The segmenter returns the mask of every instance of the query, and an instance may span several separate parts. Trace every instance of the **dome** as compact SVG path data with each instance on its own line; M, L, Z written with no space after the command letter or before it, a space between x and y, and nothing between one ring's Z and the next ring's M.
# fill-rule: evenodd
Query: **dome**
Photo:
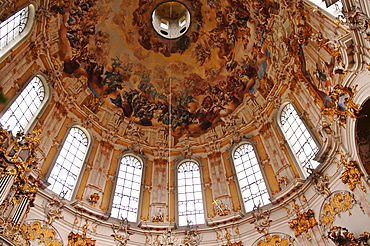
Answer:
M1 174L0 179L0 241L5 245L126 245L217 245L221 246L246 245L336 245L351 232L359 243L368 240L365 228L353 222L358 218L370 221L369 191L368 137L368 50L368 3L359 3L347 0L326 0L325 4L313 1L179 0L102 1L90 0L61 1L57 0L8 1L0 11L0 125Z

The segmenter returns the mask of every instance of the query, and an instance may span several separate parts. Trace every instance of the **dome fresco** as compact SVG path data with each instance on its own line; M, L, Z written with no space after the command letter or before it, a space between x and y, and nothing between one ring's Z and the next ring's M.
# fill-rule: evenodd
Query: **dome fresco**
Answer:
M181 1L190 12L191 20L190 26L184 35L176 39L166 39L156 33L151 23L152 11L163 1L97 1L92 0L69 2L52 1L49 6L52 11L51 22L56 22L59 29L60 39L57 52L53 55L63 66L63 82L79 78L92 93L80 106L86 105L96 114L104 107L118 113L120 118L137 125L158 127L162 126L170 128L173 136L180 137L184 135L198 137L216 126L224 124L226 117L239 117L235 111L248 98L258 95L264 100L273 90L277 75L284 76L280 70L296 59L305 64L304 46L309 42L308 37L312 30L293 25L287 14L288 8L275 1L253 1L187 0ZM333 83L333 69L337 63L324 48L318 47L321 58L315 62L302 67L301 73L314 85L320 97L324 99L329 88ZM293 44L290 36L301 35L302 43ZM291 56L291 45L300 50L299 57ZM291 17L303 22L304 18L295 12Z

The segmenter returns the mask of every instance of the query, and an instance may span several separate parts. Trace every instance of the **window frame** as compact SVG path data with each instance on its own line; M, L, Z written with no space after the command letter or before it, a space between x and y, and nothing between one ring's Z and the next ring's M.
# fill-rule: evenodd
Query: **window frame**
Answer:
M51 167L50 167L46 176L47 186L49 186L50 185L48 181L50 177L51 173L54 168L56 164L56 162L63 148L63 146L72 128L77 128L82 131L85 135L87 139L88 142L86 152L78 174L77 173L77 178L69 199L65 198L71 202L72 202L76 200L76 195L78 191L79 190L75 188L80 186L82 175L83 174L86 167L87 162L92 146L93 139L87 129L86 129L80 125L76 124L69 126L68 130L64 136L62 142L63 143L57 147L59 147L57 152L55 156L54 157ZM59 196L60 194L55 193L54 191L47 187L51 192Z
M327 3L331 1L329 0L320 0L316 3L317 0L306 0L306 4L307 4L313 8L317 8L324 13L329 17L334 18L339 18L342 13L341 10L336 10L334 6L335 5L339 5L338 4L339 1L341 6L342 11L345 5L344 0L342 3L342 0L339 0L334 3L330 4L330 6L327 6Z
M203 209L204 223L200 224L196 224L193 220L192 225L200 226L207 225L207 217L206 202L204 190L205 188L204 186L202 169L203 163L193 158L185 158L178 162L175 167L176 167L175 182L176 189L175 202L175 211L174 209L176 216L176 223L179 228L184 228L188 225L179 225L179 205L178 207L179 201L179 188L178 190L179 184L179 177L178 173L179 167L187 162L192 162L196 165L198 166L199 170L200 184L201 188L202 200Z
M138 159L138 160L142 166L141 177L140 185L140 189L138 197L138 205L136 217L136 221L132 222L133 221L127 221L130 223L134 223L139 224L142 210L141 211L142 203L142 198L144 190L143 188L144 184L145 173L146 165L144 161L144 157L138 154L131 151L128 151L124 153L118 159L118 163L116 171L116 173L114 176L114 182L113 186L114 188L112 192L110 200L109 213L109 217L113 219L121 220L121 218L112 217L112 209L113 201L114 199L117 186L118 179L118 175L120 170L121 164L122 159L127 156L132 156Z
M30 77L19 92L8 101L6 105L0 113L0 118L2 118L9 108L10 108L20 95L36 76L37 77L39 78L44 88L44 98L40 105L37 109L34 114L30 119L28 123L23 127L24 129L24 133L26 133L30 131L37 123L37 119L43 114L46 109L47 105L50 101L51 95L50 89L47 83L46 76L39 72L34 75L34 76ZM6 125L2 127L6 128Z
M315 159L320 152L321 148L321 145L314 134L312 132L311 128L303 117L302 118L303 114L300 110L298 110L296 106L293 102L289 101L284 101L281 105L277 113L276 122L278 130L283 138L284 140L285 145L300 175L306 180L309 176L311 174L304 170L304 168L297 155L290 144L289 140L286 137L281 122L281 118L283 110L288 104L292 105L292 106L300 119L313 140L316 144L318 148L317 152L315 154L312 159L313 160L317 162ZM318 162L319 164L313 169L319 169L322 165L322 163Z
M12 40L8 43L1 49L0 50L0 62L1 62L8 57L10 51L18 48L20 44L24 42L26 38L28 38L32 31L35 25L35 20L36 6L33 4L29 4L23 6L17 10L14 14L8 17L5 21L12 17L15 14L28 6L29 7L28 12L28 19L25 27L21 33L14 39Z
M255 154L258 164L261 173L266 187L267 193L269 196L269 200L270 202L260 207L267 206L271 204L272 204L272 196L271 189L268 182L267 183L267 178L264 171L261 160L256 148L256 144L253 140L247 139L249 140L244 140L240 142L232 147L230 152L229 153L229 157L232 163L232 168L234 176L234 179L236 183L236 187L238 188L238 191L240 202L241 200L240 204L242 208L242 212L243 210L245 215L252 212L254 208L247 210L245 204L244 199L240 185L240 184L237 173L234 160L234 156L237 149L241 146L246 144L251 145Z

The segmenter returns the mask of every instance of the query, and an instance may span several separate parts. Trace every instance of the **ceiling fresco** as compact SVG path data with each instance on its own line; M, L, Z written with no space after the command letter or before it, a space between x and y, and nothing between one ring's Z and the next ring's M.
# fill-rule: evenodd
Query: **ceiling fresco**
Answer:
M272 0L245 1L241 0L185 0L181 1L189 10L192 23L184 35L176 39L166 39L157 34L151 24L152 11L163 1L153 0L130 1L128 0L114 1L77 0L73 1L51 1L50 6L54 18L60 18L60 37L58 58L63 62L64 77L76 78L85 77L86 83L98 105L104 105L120 110L122 116L139 125L146 126L167 126L171 128L174 136L185 134L194 137L199 136L215 126L222 124L223 118L233 113L237 107L243 103L244 98L258 91L266 98L274 85L272 63L288 64L289 60L288 37L294 34L292 23L287 17L287 7ZM330 71L326 70L330 64L332 57L327 54L327 60L318 60L315 68L307 66L302 68L311 82L325 94L331 77ZM299 47L301 62L306 63L303 49ZM100 107L94 107L93 111L98 111Z

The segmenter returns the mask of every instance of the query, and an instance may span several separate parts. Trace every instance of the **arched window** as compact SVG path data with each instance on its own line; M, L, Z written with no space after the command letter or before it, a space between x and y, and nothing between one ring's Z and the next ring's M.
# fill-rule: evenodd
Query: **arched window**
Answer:
M61 151L60 151L54 166L49 177L48 181L50 184L49 188L56 193L62 195L67 199L71 199L73 191L75 187L86 156L89 144L89 139L84 131L77 127L70 128L70 130L63 144Z
M301 166L305 175L308 175L307 168L315 168L320 164L313 160L314 156L318 152L319 148L306 126L299 116L297 112L292 104L287 104L282 110L280 117L280 126L283 133L293 154L294 154L297 161Z
M245 206L246 213L253 210L254 206L262 205L262 206L270 203L269 198L269 194L256 156L255 151L252 145L248 143L245 143L236 148L233 154L233 158L235 169Z
M4 21L0 23L0 58L8 51L12 48L24 37L28 35L31 29L34 15L35 11L32 4L22 9Z
M192 222L192 224L205 224L204 213L203 199L202 192L200 172L198 164L193 161L187 161L179 165L177 173L178 191L178 216L179 226L186 226L188 222Z
M46 102L46 98L45 87L40 76L35 76L11 104L10 106L0 118L0 124L5 128L12 131L13 135L20 131L26 132Z
M136 222L137 218L138 209L140 192L141 184L142 171L143 169L142 164L138 158L131 155L125 155L121 160L113 201L112 205L111 216L119 219L124 218L131 222Z

